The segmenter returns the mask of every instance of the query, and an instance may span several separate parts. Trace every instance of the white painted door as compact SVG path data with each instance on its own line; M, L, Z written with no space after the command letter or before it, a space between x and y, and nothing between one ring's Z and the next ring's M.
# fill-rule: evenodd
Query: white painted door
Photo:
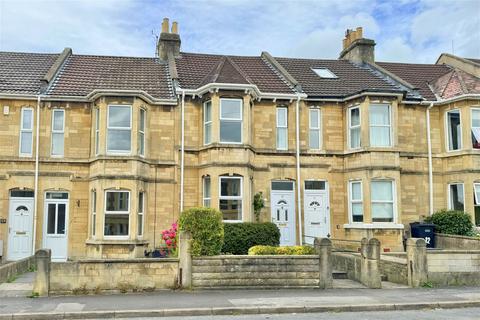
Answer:
M68 193L58 192L47 192L46 196L44 216L45 216L44 231L44 247L50 249L52 254L52 261L58 261L56 262L66 261L68 255L67 251L68 245Z
M304 200L305 226L305 243L313 244L315 237L330 237L330 223L327 185L325 181L305 181Z
M8 249L7 260L18 260L32 255L32 241L33 219L34 198L10 198L8 232Z
M280 239L280 245L284 246L296 244L295 212L295 202L294 183L290 181L272 181L271 200L271 213L272 221L276 224L280 231L281 236Z

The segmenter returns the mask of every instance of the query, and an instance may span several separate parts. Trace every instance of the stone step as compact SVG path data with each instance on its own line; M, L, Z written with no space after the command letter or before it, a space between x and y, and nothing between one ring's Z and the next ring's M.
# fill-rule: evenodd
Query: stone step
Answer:
M194 287L194 290L259 290L292 289L307 289L318 288L318 285L312 286L274 286L268 285L270 286L253 286L255 287L249 286L227 286L221 287L223 286L211 287L204 287L198 286Z
M272 265L258 264L256 265L225 265L209 266L205 265L199 266L192 266L192 273L212 273L235 272L319 272L319 265Z
M224 279L288 279L319 279L319 271L315 272L220 272L192 273L192 279L195 280Z
M334 279L348 279L347 272L342 271L338 271L334 270L332 273L333 280Z
M236 265L301 265L319 265L319 260L317 256L313 258L309 256L292 256L277 258L252 258L252 256L238 256L240 257L217 258L213 258L205 259L205 258L192 260L192 266L213 266Z
M246 287L269 286L267 287L275 286L282 287L305 286L318 287L319 281L318 279L210 279L206 280L192 280L193 287L236 287L241 286Z

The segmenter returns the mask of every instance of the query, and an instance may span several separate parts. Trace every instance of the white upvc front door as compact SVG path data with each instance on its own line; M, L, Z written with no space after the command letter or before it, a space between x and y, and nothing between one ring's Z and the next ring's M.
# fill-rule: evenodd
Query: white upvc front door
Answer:
M325 181L305 181L304 200L305 226L305 243L313 244L315 237L330 237L330 217L329 213L328 186Z
M32 255L32 244L33 216L34 198L10 198L9 209L8 234L8 245L7 260L18 260Z
M294 245L296 244L295 211L295 198L294 183L291 181L272 181L271 198L271 213L272 221L276 224L280 231L281 236L280 241L280 246Z
M51 249L52 261L58 261L56 262L66 261L68 256L68 193L60 192L47 192L45 203L44 215L45 219L44 228L44 247L50 249Z

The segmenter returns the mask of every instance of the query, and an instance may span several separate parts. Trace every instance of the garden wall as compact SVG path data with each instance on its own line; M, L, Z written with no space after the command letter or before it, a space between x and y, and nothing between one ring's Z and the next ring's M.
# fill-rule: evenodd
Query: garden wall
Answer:
M437 248L450 250L480 250L480 238L466 237L467 236L449 235L445 234L435 233L435 240L436 244L435 245Z
M428 280L436 285L480 285L480 250L436 250L427 252L428 262Z
M133 292L175 288L178 280L178 259L164 258L158 259L140 258L138 259L121 259L83 260L71 262L53 263L50 264L50 285L49 292L53 294L81 294L107 292Z
M0 266L0 283L6 282L10 278L16 275L22 274L30 270L35 267L35 256L31 256L17 261L7 263Z

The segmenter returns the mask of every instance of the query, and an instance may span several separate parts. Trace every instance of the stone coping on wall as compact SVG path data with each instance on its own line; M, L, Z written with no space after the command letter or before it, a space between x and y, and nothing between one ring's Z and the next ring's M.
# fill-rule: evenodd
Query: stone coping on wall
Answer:
M90 264L99 263L147 263L168 262L177 262L180 260L177 258L127 258L129 259L121 258L116 259L110 258L108 259L83 259L73 260L65 262L57 262L60 263L92 263ZM54 263L58 263L56 262L51 262Z
M207 260L228 259L243 259L247 258L258 259L317 259L320 257L317 255L219 255L217 256L205 256L193 257L194 261L196 259Z
M347 223L349 224L344 224L343 227L347 229L378 229L382 230L389 229L397 229L402 230L406 228L403 224L393 223Z
M381 254L380 259L384 261L395 262L393 263L403 264L407 265L407 260L406 255L404 258L396 256L387 255Z
M449 238L463 239L467 240L478 241L480 242L480 237L473 237L467 236L455 235L439 233L435 233L435 236L439 236Z
M459 250L449 249L443 250L445 249L429 249L428 251L427 249L427 254L480 254L480 250Z

